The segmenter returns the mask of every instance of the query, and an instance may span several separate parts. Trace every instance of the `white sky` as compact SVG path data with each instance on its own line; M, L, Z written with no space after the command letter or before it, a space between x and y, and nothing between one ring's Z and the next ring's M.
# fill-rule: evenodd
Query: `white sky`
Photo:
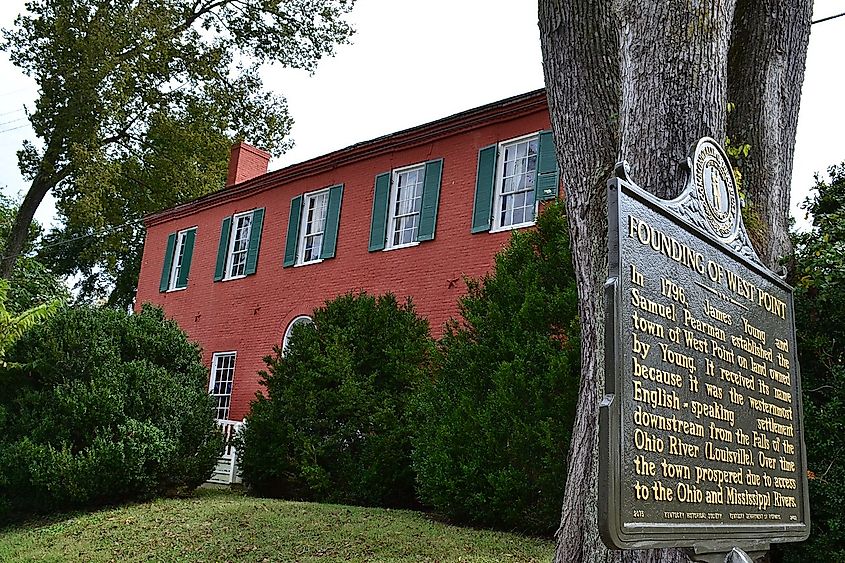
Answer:
M350 45L339 46L336 57L322 61L315 74L284 69L269 69L265 74L266 85L286 96L295 124L292 134L296 147L270 162L273 170L353 144L544 86L535 0L427 0L423 1L359 0L349 19L357 31ZM813 174L845 159L845 142L841 141L845 123L840 93L845 91L845 74L841 73L845 17L813 25L799 119L793 178L793 210L800 222L804 214L795 208L813 184ZM21 108L33 105L37 92L34 83L20 73L2 52L0 56L0 186L7 195L22 197L27 187L18 170L16 152L25 138L34 138ZM4 0L0 6L0 27L10 27L24 0ZM814 20L845 10L842 0L816 0ZM48 225L55 212L51 201L44 201L35 218Z

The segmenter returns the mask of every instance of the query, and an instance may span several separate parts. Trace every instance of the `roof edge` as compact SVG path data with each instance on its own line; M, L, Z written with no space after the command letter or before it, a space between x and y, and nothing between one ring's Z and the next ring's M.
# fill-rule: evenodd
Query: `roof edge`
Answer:
M247 197L277 187L282 184L324 172L338 167L398 150L414 147L460 131L511 119L547 106L545 89L539 89L464 111L433 121L352 145L257 177L206 195L196 199L146 216L143 221L146 228L231 201Z

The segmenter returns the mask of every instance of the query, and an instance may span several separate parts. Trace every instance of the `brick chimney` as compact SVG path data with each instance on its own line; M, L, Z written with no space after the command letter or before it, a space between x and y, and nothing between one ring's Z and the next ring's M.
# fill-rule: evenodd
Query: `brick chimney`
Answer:
M262 175L266 173L271 155L267 152L252 146L244 142L237 142L231 148L230 158L226 186L229 187Z

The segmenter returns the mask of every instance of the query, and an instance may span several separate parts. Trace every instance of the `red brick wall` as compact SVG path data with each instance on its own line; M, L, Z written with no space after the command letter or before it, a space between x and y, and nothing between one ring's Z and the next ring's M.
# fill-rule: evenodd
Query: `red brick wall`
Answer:
M346 165L234 201L204 209L192 215L156 224L148 229L137 295L137 303L151 302L162 306L168 317L175 319L190 337L201 344L206 366L214 352L237 351L230 419L240 420L248 411L250 402L259 388L257 372L265 367L261 358L271 352L272 345L279 345L288 323L298 315L307 314L328 299L351 290L364 289L374 294L392 291L400 298L411 295L418 312L428 318L434 336L441 336L444 322L457 313L457 298L466 291L462 276L478 277L490 269L494 255L507 241L511 232L470 234L478 149L491 144L550 127L546 109L505 121L442 138L433 142ZM368 253L374 178L378 173L436 158L445 158L435 239L414 247ZM335 258L302 267L282 268L291 197L339 183L345 184ZM259 207L266 208L256 275L236 280L213 282L222 218ZM196 242L187 290L159 294L159 283L168 233L197 226Z
M251 179L266 173L271 155L267 152L247 144L243 142L239 142L232 146L231 151L226 186L231 186Z

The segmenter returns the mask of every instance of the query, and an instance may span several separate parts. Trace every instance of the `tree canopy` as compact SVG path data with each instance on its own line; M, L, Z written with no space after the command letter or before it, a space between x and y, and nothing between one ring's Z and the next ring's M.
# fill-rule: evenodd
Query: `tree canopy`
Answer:
M32 216L46 193L53 189L60 215L68 223L52 239L77 241L66 246L59 257L64 271L71 271L76 260L85 278L83 291L101 290L102 283L90 276L101 271L125 293L134 283L121 278L122 271L137 268L140 231L137 220L146 214L222 187L229 141L243 137L271 152L284 151L291 122L284 98L264 89L259 69L266 64L313 70L321 57L332 54L336 44L347 40L352 31L343 19L355 0L172 0L164 3L139 0L32 0L10 29L3 30L3 47L13 63L38 83L39 96L28 116L38 140L27 141L18 153L20 169L31 184L7 241L0 277L8 277L22 248Z

